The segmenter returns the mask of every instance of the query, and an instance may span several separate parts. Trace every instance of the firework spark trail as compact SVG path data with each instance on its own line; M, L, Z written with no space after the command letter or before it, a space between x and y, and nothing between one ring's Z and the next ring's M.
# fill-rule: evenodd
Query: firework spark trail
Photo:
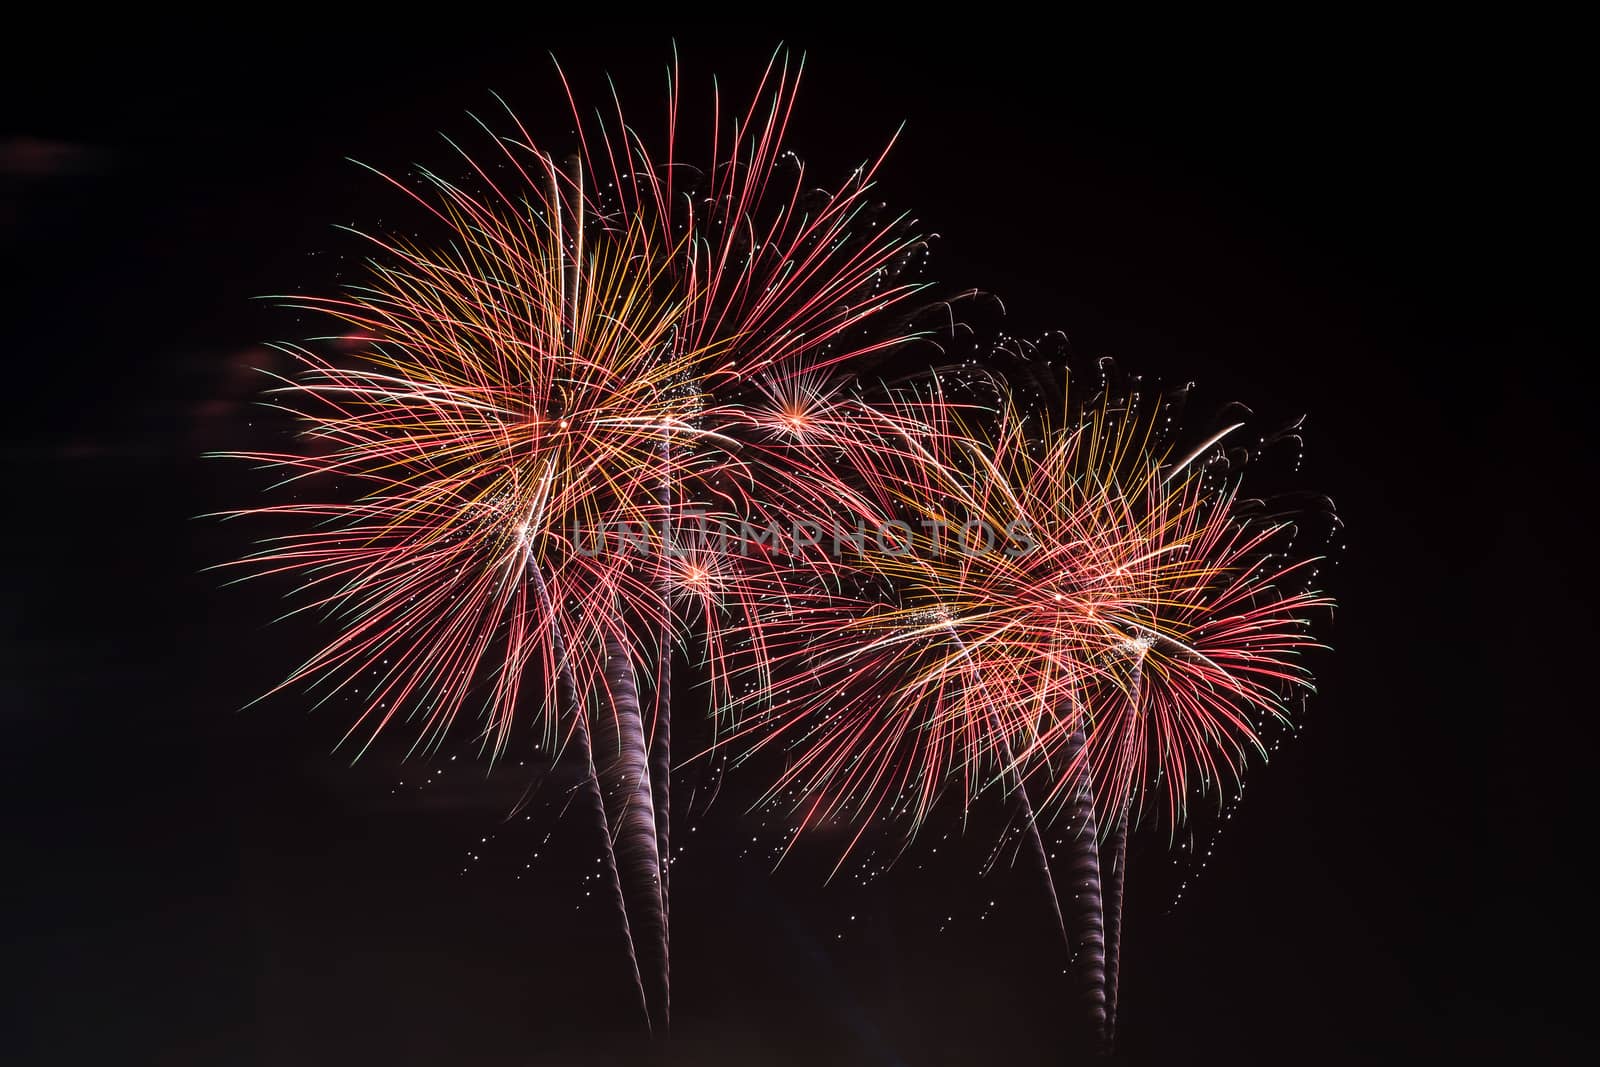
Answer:
M1026 836L1045 887L1053 918L1069 955L1069 963L1075 962L1078 946L1068 931L1047 849L1027 789L1026 780L1019 769L1017 759L1003 723L994 716L994 736L1001 758L1001 777L1007 781L1009 794L1018 804ZM970 660L970 651L964 645L958 632L952 631L952 639L962 651L963 656Z
M599 743L604 754L599 775L613 791L611 824L616 827L615 845L620 867L628 873L622 882L641 956L649 964L657 1022L663 1029L670 1023L670 977L666 945L654 798L633 659L615 636L605 640L609 714L602 712L600 722L606 727Z
M551 625L551 640L558 658L559 690L573 712L573 741L584 764L584 792L601 833L603 865L616 907L632 976L639 996L640 1006L648 1023L650 1017L649 1004L638 959L615 855L609 823L586 720L579 708L577 693L571 672L565 662L565 646L545 583L537 568L530 568L530 581Z
M653 686L653 710L649 754L660 892L661 944L666 957L670 961L671 774L671 723L674 635L670 624L660 628L656 656L656 675ZM663 435L659 446L661 457L662 542L668 551L675 545L676 535L672 473L672 440L670 431ZM661 610L664 618L672 618L671 589L661 582ZM664 983L664 1014L670 1019L670 977L669 973Z
M1109 1052L1115 1038L1120 969L1121 934L1131 798L1127 798L1112 810L1112 826L1102 847L1106 858L1102 874L1107 879L1104 888L1104 918L1106 949L1105 961L1106 1047ZM1137 715L1142 684L1143 658L1135 657L1128 683L1129 691L1126 714Z
M1073 782L1065 812L1068 833L1072 835L1067 859L1068 883L1072 890L1071 921L1079 993L1091 1028L1091 1040L1102 1048L1107 1040L1106 942L1099 856L1099 836L1085 735L1081 726L1071 731L1063 755L1068 762L1068 778Z
M1008 765L1005 773L1009 781L1010 794L1017 802L1019 811L1035 862L1045 886L1054 922L1070 957L1074 952L1074 942L1068 931L1050 861L1050 857L1037 821L1035 811L1027 793L1026 781L1016 768L1009 744L1001 733L1002 753Z
M663 629L656 687L659 695L649 755L656 837L656 858L660 900L659 911L661 947L666 960L670 960L670 844L671 794L670 785L671 763L671 717L669 708L672 679L672 648L668 629ZM663 1015L670 1020L671 997L670 970L663 968Z
M1125 808L1116 818L1112 829L1107 836L1103 851L1108 856L1102 872L1107 881L1104 886L1105 970L1105 1039L1108 1051L1115 1039L1120 967L1120 957L1122 922L1127 853L1128 820Z

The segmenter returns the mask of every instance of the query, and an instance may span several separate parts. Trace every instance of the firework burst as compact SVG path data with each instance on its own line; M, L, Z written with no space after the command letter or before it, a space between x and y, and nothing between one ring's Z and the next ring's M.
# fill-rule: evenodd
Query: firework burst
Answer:
M491 759L505 751L514 723L530 718L552 748L578 751L613 873L648 1016L668 1020L666 862L670 852L670 672L675 646L697 632L714 694L725 693L727 623L774 593L759 561L704 546L683 547L686 516L776 514L780 504L760 498L765 403L810 392L844 365L903 343L909 332L893 310L920 288L905 275L922 257L908 220L886 217L867 199L880 156L833 190L815 190L783 140L800 75L779 55L730 136L717 101L710 165L693 169L677 158L678 77L672 72L666 153L654 156L624 119L580 121L579 153L566 159L540 149L519 120L482 161L463 154L467 176L456 182L422 169L418 188L390 179L432 223L437 239L370 235L369 280L337 296L289 300L331 319L344 356L288 345L303 371L271 396L303 422L303 448L243 456L281 471L296 500L237 512L283 518L295 527L241 562L255 573L296 575L304 610L328 616L340 632L283 683L323 693L362 692L364 705L350 731L362 747L402 718L428 751L469 711Z
M1222 433L1184 454L1173 448L1172 406L1104 393L1057 425L1020 410L1002 388L987 418L954 408L936 378L931 387L894 405L893 442L859 453L869 461L855 478L896 536L865 542L848 578L803 599L773 626L779 681L745 723L748 750L780 749L785 763L768 798L798 795L798 831L827 822L851 827L850 851L870 826L902 821L912 836L947 797L964 811L984 789L1002 789L1020 817L1075 962L1090 1028L1110 1042L1125 833L1151 796L1161 795L1170 820L1182 820L1188 798L1240 773L1263 717L1284 717L1287 697L1309 681L1295 654L1310 645L1307 614L1328 602L1296 587L1303 567L1271 552L1283 529L1248 518L1233 486L1206 472ZM1065 874L1071 893L1064 911L1037 824L1040 818L1061 818L1071 839ZM1110 830L1112 884L1102 887L1101 839Z

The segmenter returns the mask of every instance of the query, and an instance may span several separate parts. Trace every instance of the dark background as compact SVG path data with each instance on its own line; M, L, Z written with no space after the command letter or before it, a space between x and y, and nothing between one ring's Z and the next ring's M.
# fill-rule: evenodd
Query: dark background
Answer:
M251 298L328 279L329 256L352 249L334 223L381 223L398 200L343 156L391 169L447 157L435 131L471 138L467 109L490 112L494 88L551 144L569 127L547 52L553 49L595 104L610 69L641 126L652 123L670 34L421 27L407 34L306 25L203 35L190 25L84 42L70 25L11 39L0 226L10 270L3 323L7 590L3 602L4 957L10 983L0 1054L6 1063L323 1064L833 1063L837 1064L1061 1063L1068 988L1027 870L979 876L984 827L868 886L819 886L825 867L807 857L769 876L768 835L731 784L708 815L681 810L674 881L675 1037L649 1052L626 1035L636 1026L605 909L583 906L584 832L540 793L522 825L501 821L526 779L466 763L331 755L343 716L287 698L239 712L312 649L314 626L272 626L281 588L225 588L202 568L242 552L251 532L194 516L255 500L251 478L200 453L250 442L261 342L297 336L293 319ZM1568 56L1530 33L1212 27L1210 34L925 25L904 33L791 32L810 60L791 144L832 180L907 123L882 188L940 234L929 276L1000 293L1016 334L1067 329L1074 348L1282 419L1309 413L1304 484L1336 497L1349 542L1327 584L1341 602L1303 735L1253 776L1246 801L1180 908L1167 907L1184 868L1153 841L1133 856L1120 1051L1130 1062L1324 1062L1580 1057L1595 946L1591 896L1570 874L1590 862L1589 695L1593 371L1572 330L1593 242L1580 232L1578 83ZM777 36L678 31L691 127L705 114L711 74L742 104Z

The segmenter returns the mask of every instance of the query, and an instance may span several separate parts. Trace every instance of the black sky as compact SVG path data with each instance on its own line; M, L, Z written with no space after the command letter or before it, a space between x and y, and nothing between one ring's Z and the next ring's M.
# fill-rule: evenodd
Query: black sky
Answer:
M326 31L310 25L257 35L138 32L89 44L64 29L10 42L0 229L7 253L4 670L5 958L12 988L0 1054L5 1063L317 1064L934 1064L1057 1063L1067 991L1027 872L976 874L982 847L951 845L867 889L821 888L817 862L780 869L740 852L760 831L735 794L678 827L691 846L674 872L675 1038L665 1049L639 1049L604 912L581 902L582 830L554 821L500 824L521 783L444 762L346 766L336 712L306 716L293 698L238 712L310 650L314 629L263 626L278 606L273 589L225 589L201 568L241 551L247 533L193 516L250 501L255 483L199 454L258 432L247 404L262 342L295 336L293 318L251 298L324 280L341 223L381 221L400 204L344 156L392 169L445 157L437 131L466 137L495 89L552 142L568 128L547 52L556 52L590 100L609 68L634 110L648 112L671 50L669 32ZM1244 33L1154 41L1124 32L923 26L911 33L788 32L809 59L792 144L822 176L838 177L907 123L881 187L939 234L929 276L1001 295L1013 334L1065 329L1077 355L1199 388L1205 404L1240 400L1273 421L1308 414L1304 484L1336 498L1349 542L1328 584L1340 603L1303 736L1262 770L1193 892L1169 912L1173 872L1157 846L1135 854L1121 1022L1128 1062L1387 1062L1577 1058L1585 1040L1593 905L1574 874L1589 852L1589 689L1593 367L1574 327L1586 291L1577 74L1562 51L1519 31ZM713 75L742 99L779 36L676 29L692 102Z

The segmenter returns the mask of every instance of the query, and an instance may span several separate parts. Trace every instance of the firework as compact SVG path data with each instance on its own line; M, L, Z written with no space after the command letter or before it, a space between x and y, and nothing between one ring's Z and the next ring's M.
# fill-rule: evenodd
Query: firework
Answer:
M662 155L623 120L580 122L579 154L566 160L537 147L520 120L456 181L422 169L419 189L391 178L432 225L436 238L372 235L369 279L337 296L289 300L333 320L344 356L286 345L303 372L274 390L271 399L303 420L303 448L243 457L279 469L298 499L237 513L276 516L296 526L242 562L255 573L296 575L303 607L331 618L339 634L283 682L325 694L359 691L365 703L348 735L362 747L402 718L427 751L468 711L491 759L504 752L514 723L529 717L551 748L577 750L605 837L614 893L621 903L648 1016L666 1023L671 666L675 645L698 633L715 702L726 696L726 623L770 595L772 567L718 547L683 548L687 516L786 514L756 469L770 448L762 406L907 339L896 308L920 287L905 277L922 253L907 219L884 217L867 198L878 161L863 165L835 190L815 190L783 140L800 74L777 56L730 138L717 101L710 165L689 169L677 155L678 76L669 77L670 117Z
M1107 391L1052 420L1023 409L995 380L971 371L874 386L861 372L917 335L915 270L926 251L909 221L870 200L881 154L832 189L816 190L784 142L800 72L776 56L749 106L727 122L717 99L705 166L680 159L678 73L670 72L664 151L616 114L588 120L567 89L579 133L573 156L544 151L515 116L457 181L422 169L415 184L391 179L417 209L429 234L371 234L368 277L339 295L288 300L334 323L336 347L285 346L302 370L270 394L304 426L300 448L244 457L279 470L293 499L236 513L271 516L293 527L241 562L254 573L297 577L301 608L331 620L337 635L283 682L322 695L361 694L349 738L359 751L401 719L428 752L463 718L473 719L489 759L503 755L519 723L579 763L640 1001L653 1026L670 1019L669 898L672 665L678 654L697 654L712 719L746 751L785 755L768 797L799 796L799 831L832 822L852 829L847 855L873 823L900 824L911 838L945 802L963 809L996 790L1020 819L1075 964L1090 1026L1105 1045L1114 1027L1126 836L1141 823L1181 824L1195 798L1221 794L1309 680L1296 658L1310 643L1307 614L1324 605L1287 549L1288 527L1262 518L1212 462L1223 433L1181 451L1169 406ZM1039 823L1062 819L1072 842L1059 894Z
M892 444L868 450L857 480L899 537L866 543L849 578L795 605L773 628L778 682L746 720L748 749L781 748L785 763L769 796L799 795L798 830L829 821L853 828L849 852L871 824L902 821L912 836L946 797L964 809L985 789L998 788L1013 802L1050 891L1052 908L1072 952L1091 1030L1110 1042L1126 832L1152 795L1165 796L1164 815L1181 821L1189 798L1241 773L1246 751L1259 748L1260 718L1284 716L1287 696L1308 681L1294 654L1311 644L1306 614L1327 601L1292 589L1301 566L1281 561L1270 551L1282 528L1247 519L1233 487L1206 471L1217 437L1186 454L1172 448L1171 409L1105 393L1058 425L1019 409L1002 389L986 420L954 409L936 378L933 387L896 405ZM1064 913L1036 822L1061 817L1071 841L1065 870L1071 897ZM1102 888L1102 829L1111 829L1111 885ZM1029 794L1042 788L1041 817Z

